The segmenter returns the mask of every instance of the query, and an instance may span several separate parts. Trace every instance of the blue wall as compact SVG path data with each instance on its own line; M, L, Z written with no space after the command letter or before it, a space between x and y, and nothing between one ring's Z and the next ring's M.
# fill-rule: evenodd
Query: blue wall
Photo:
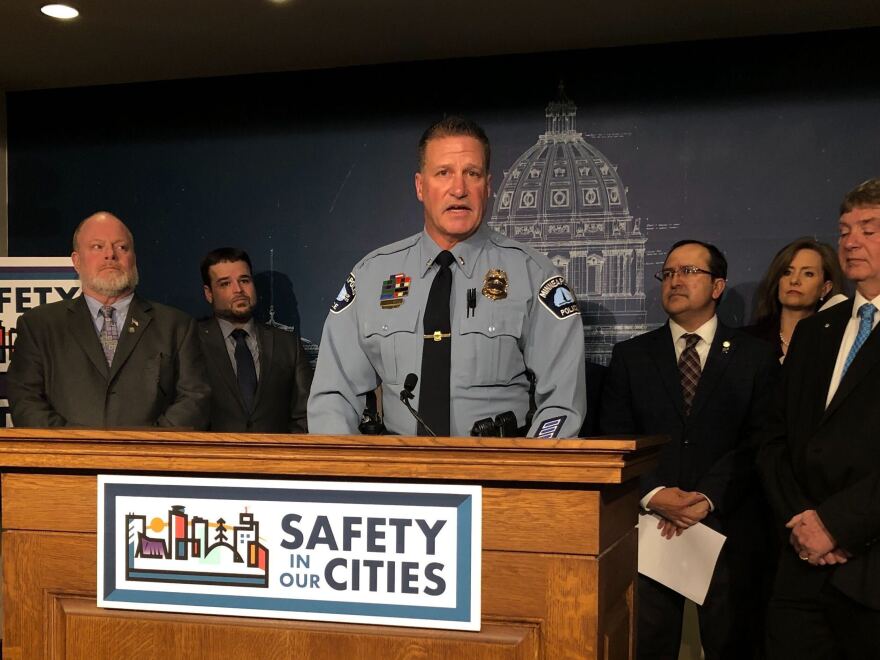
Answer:
M197 263L207 250L226 243L248 248L263 283L268 279L270 249L274 249L277 320L300 327L304 336L317 341L328 306L354 263L371 248L419 231L423 217L413 191L416 143L424 127L445 113L465 113L483 124L493 142L492 174L499 185L506 169L545 131L544 109L563 79L567 94L578 106L578 129L615 164L628 190L629 209L647 231L646 284L649 324L662 321L657 282L650 278L670 243L687 235L715 242L729 254L731 292L725 301L722 316L734 323L746 321L753 288L776 249L804 233L834 241L839 198L859 181L879 174L880 76L871 56L880 30L394 65L311 72L16 93L8 94L10 255L68 255L74 224L97 209L111 210L128 223L135 235L144 295L182 308L197 316L205 314Z

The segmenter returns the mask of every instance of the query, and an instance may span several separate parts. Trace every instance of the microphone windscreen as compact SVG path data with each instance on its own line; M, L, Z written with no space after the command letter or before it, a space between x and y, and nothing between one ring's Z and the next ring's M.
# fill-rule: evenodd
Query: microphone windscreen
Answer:
M405 378L404 387L407 391L412 392L414 389L418 381L418 376L413 373L409 373Z

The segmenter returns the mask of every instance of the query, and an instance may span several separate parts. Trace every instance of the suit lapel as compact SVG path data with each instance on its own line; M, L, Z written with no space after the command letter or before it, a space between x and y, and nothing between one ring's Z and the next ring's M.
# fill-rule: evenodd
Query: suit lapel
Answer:
M668 324L656 331L652 337L654 344L651 351L651 356L654 361L664 387L663 388L670 396L671 401L680 417L684 418L683 403L683 397L681 385L681 378L677 363L671 332Z
M698 414L705 402L711 398L711 394L721 379L737 347L732 339L733 331L719 322L715 334L710 350L697 387L690 415L692 417Z
M152 321L153 317L151 304L135 295L132 299L125 322L119 329L119 340L110 369L109 379L113 380L127 360Z
M206 357L213 362L224 383L243 410L245 408L236 376L229 357L224 338L217 320L213 318L205 324L202 330L206 337L205 350Z
M71 334L79 344L83 351L92 362L98 371L106 378L109 373L109 368L98 337L95 325L84 297L82 294L66 304L71 318L70 326Z
M256 332L259 346L259 352L260 374L254 402L254 410L259 404L264 385L268 381L268 377L271 367L274 348L274 335L270 329L259 323L255 323Z
M876 326L858 352L855 358L839 384L838 388L823 415L822 422L826 419L839 407L841 403L880 361L880 337ZM844 306L847 310L846 316L837 315L835 330L830 336L836 337L836 341L829 341L828 354L834 353L830 358L830 367L829 376L821 381L826 385L822 400L823 407L827 392L827 387L836 362L840 347L840 343L849 319L853 312L852 306Z

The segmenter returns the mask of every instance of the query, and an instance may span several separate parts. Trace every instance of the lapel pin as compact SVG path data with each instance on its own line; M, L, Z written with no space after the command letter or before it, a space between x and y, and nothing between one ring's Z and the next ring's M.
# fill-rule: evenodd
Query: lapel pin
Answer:
M825 323L824 327L827 328L831 327L830 326L830 323Z
M729 351L731 346L731 342L727 340L724 340L722 344L722 354L727 354Z

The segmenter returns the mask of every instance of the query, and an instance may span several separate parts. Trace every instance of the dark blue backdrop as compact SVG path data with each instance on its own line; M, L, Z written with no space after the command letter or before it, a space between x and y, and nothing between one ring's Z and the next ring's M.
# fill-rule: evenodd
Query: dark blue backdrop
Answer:
M648 236L646 273L653 273L670 243L687 235L716 242L729 254L731 291L722 314L733 323L746 320L751 292L775 250L791 239L808 233L833 242L839 200L846 190L878 172L879 81L872 53L880 30L394 65L217 79L12 93L8 97L10 255L69 255L71 231L78 221L99 208L113 211L129 224L135 235L144 295L200 315L208 310L201 296L197 262L207 250L226 243L248 248L265 283L272 248L275 262L274 292L278 321L300 326L304 336L317 341L327 309L352 265L372 248L420 230L422 215L413 191L416 142L425 126L445 113L464 113L483 123L493 142L493 176L499 185L505 171L545 130L544 108L564 79L568 96L578 105L578 129L620 168L632 215L641 217ZM646 277L648 323L661 322L656 282Z

